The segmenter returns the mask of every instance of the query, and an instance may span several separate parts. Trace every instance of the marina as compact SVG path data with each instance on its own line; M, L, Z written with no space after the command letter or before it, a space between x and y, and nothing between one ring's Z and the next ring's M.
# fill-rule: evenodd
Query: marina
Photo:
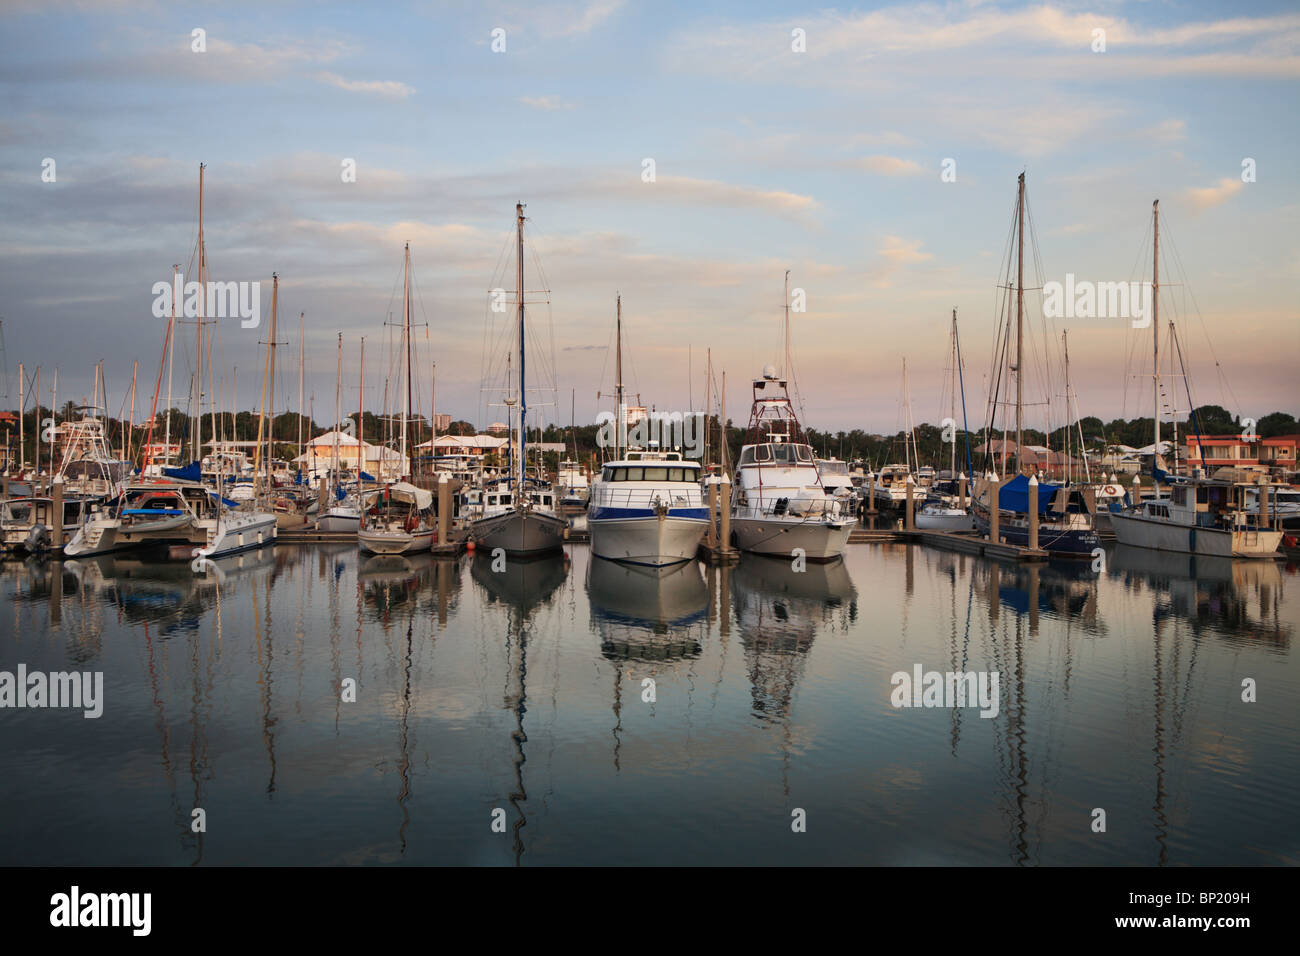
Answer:
M1221 931L1286 926L1281 876L1300 865L1300 404L1294 151L1300 12L1215 4L1003 0L833 8L586 0L486 3L147 4L0 3L0 676L0 862L15 878L0 917L19 936L78 928L184 946L194 938L337 946L352 922L380 945L406 932L394 914L428 895L411 867L548 867L547 886L616 866L628 891L671 868L887 867L865 923L900 939L933 922L935 877L959 881L981 928L1012 939L1151 929ZM502 897L464 883L444 900L472 920ZM206 902L278 901L212 923ZM341 919L312 919L326 895L346 901Z

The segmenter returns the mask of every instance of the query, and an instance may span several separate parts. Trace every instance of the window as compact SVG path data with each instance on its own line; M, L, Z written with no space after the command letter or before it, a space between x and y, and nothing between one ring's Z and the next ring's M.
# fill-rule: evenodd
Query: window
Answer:
M769 462L773 459L771 446L765 445L756 447L756 460L759 462Z
M643 480L643 474L645 469L641 467L632 467L627 469L627 481L639 481Z
M676 467L668 469L668 480L671 482L681 482L688 479L684 479L684 469Z
M777 463L793 463L794 459L794 449L788 445L779 445L774 447L775 456Z
M504 494L500 496L500 503L503 505L509 505L511 502L511 494Z
M739 464L741 465L752 464L755 459L753 446L743 449Z
M813 456L810 448L805 445L798 445L796 448L798 460L802 462L808 462L813 460ZM841 474L847 473L842 465L838 468L832 473Z
M611 467L605 466L602 473L603 480L608 481L614 480L613 475L615 470Z
M668 469L664 467L648 467L644 469L645 476L645 480L650 481L667 481Z

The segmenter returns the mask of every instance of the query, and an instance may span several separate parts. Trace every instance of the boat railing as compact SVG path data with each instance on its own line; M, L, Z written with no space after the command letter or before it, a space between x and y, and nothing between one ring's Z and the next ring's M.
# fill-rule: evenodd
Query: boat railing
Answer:
M680 491L663 488L645 488L613 489L606 485L593 491L591 503L599 507L620 508L642 508L653 507L657 503L671 507L701 507L704 503L702 492L693 484L688 487L683 487Z

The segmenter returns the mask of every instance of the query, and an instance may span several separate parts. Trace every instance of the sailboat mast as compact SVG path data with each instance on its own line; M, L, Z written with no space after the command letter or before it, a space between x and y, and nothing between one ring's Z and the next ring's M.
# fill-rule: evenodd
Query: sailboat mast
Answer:
M270 375L268 393L267 445L266 453L267 457L267 491L272 491L272 479L273 473L272 464L274 444L274 397L276 381L276 355L278 322L277 318L278 306L278 274L273 273L273 294L270 329L269 356Z
M789 278L790 270L785 270L784 339L784 353L782 371L782 378L789 381L790 339L789 310Z
M197 330L197 349L194 373L195 381L195 429L193 439L193 460L201 463L202 427L202 389L204 312L203 275L203 185L205 164L200 163L198 248L200 279L200 303Z
M1158 317L1159 261L1158 255L1159 235L1158 200L1153 202L1153 269L1152 302L1153 356L1153 420L1154 424L1153 467L1154 471L1155 456L1159 456L1160 434L1160 380L1158 360L1159 356L1159 321Z
M952 355L953 369L950 400L951 405L950 416L955 426L956 392L958 359L957 344L957 318L955 307L952 311ZM957 474L955 465L956 443L954 434L950 455L950 479L955 479Z
M1018 178L1018 232L1017 303L1016 374L1016 439L1017 451L1016 456L1017 470L1023 473L1022 432L1023 377L1023 315L1024 207L1025 175L1022 171Z
M520 407L519 430L519 483L516 490L515 502L519 503L524 492L526 472L526 426L525 343L524 270L523 247L523 229L524 219L522 203L517 203L517 256L518 326L520 364L519 371L519 397Z
M357 436L358 440L358 488L362 487L361 480L361 474L364 470L364 360L364 335L360 342L360 369Z
M1068 346L1068 330L1062 330L1063 343L1065 381L1065 431L1064 444L1066 472L1066 483L1070 482L1072 475L1072 466L1071 447L1072 443L1071 426L1069 420L1071 416L1070 369Z
M615 438L614 460L620 460L620 450L625 429L624 387L622 375L621 326L621 295L616 295L616 372L617 416Z
M304 408L303 397L304 365L305 312L300 312L300 333L298 407L298 432L297 441L299 459L303 454L303 418L302 413Z
M341 423L341 371L342 333L338 332L336 375L336 404L334 432L331 485L337 482L337 476L339 456L339 427Z
M170 414L173 402L172 395L175 336L176 308L176 300L177 296L173 293L171 315L169 321L167 336L168 354L168 370L167 407L165 415L165 422L164 457L170 453ZM179 269L179 265L174 263L173 272L173 291L176 286L176 275ZM173 466L179 462L172 462Z
M403 338L406 351L406 389L404 395L401 442L402 456L407 462L410 473L414 475L414 468L409 465L408 450L408 436L411 399L411 366L410 343L410 276L409 241L405 244L404 261L404 313Z

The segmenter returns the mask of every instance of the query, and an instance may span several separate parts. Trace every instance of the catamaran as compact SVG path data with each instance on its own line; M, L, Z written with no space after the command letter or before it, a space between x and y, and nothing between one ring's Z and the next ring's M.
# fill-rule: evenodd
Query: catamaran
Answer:
M568 523L556 513L554 492L549 483L540 477L528 477L526 465L527 408L526 371L526 346L523 240L525 218L522 203L516 205L517 271L517 331L519 366L518 389L518 429L512 475L484 486L484 514L472 522L470 534L477 546L490 550L501 548L507 553L516 555L539 554L560 549ZM514 399L508 398L507 402L513 413Z

